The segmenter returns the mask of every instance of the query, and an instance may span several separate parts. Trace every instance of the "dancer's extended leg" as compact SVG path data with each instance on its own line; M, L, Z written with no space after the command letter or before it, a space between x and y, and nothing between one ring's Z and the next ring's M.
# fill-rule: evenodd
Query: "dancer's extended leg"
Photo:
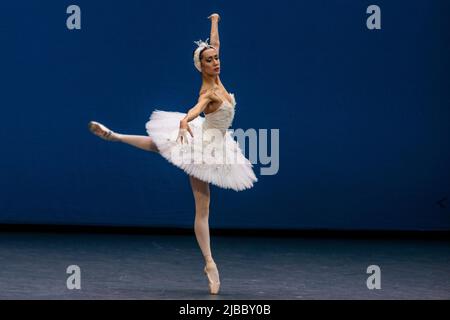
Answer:
M158 153L159 151L156 145L153 141L149 136L135 135L121 134L113 131L108 128L99 122L91 121L88 126L90 131L94 134L105 140L109 141L122 142L144 150Z
M120 142L122 142L133 146L147 151L157 152L158 153L159 151L156 145L153 141L149 136L136 135L122 134L117 134Z

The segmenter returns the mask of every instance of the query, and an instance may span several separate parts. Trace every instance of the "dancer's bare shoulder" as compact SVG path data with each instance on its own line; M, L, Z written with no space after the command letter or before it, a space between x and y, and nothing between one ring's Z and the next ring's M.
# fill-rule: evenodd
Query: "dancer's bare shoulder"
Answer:
M215 86L210 88L201 90L199 96L199 100L207 99L210 103L219 102L221 101L217 93L220 89L219 90L219 86Z
M201 90L200 93L199 97L199 101L203 101L202 100L207 102L205 107L203 111L205 115L213 111L220 103L220 99L216 93L219 89L219 87L218 86L214 86L214 87L206 89Z

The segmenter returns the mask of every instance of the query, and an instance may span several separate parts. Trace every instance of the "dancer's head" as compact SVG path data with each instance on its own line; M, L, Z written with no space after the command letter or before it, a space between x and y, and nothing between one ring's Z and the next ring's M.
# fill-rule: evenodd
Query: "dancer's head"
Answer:
M212 46L207 43L208 39L204 42L200 40L195 42L198 46L193 53L193 58L194 64L198 71L205 74L212 76L220 74L220 61L217 50Z

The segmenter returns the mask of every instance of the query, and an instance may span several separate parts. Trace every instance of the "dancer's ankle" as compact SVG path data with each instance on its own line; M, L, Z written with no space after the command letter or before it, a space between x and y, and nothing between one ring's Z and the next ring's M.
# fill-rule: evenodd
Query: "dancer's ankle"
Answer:
M214 263L214 258L213 260L212 256L207 256L203 257L205 258L205 263L208 264Z

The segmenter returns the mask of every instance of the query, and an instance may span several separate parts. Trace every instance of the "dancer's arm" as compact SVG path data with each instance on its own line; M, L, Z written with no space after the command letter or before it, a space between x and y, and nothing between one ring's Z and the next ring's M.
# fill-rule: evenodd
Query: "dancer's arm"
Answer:
M200 97L198 103L188 111L186 115L180 122L179 134L176 140L179 142L183 143L187 142L187 131L193 138L193 133L191 129L188 124L188 122L193 120L200 115L200 114L212 100L209 93Z
M188 122L192 121L196 118L204 111L208 104L212 101L211 94L212 93L209 93L202 95L199 99L197 104L188 111L186 115L180 122L180 127L182 128L186 128Z
M218 22L220 21L220 17L219 14L215 13L208 17L211 21L210 44L216 48L217 52L218 53L219 53L220 43L219 37Z

